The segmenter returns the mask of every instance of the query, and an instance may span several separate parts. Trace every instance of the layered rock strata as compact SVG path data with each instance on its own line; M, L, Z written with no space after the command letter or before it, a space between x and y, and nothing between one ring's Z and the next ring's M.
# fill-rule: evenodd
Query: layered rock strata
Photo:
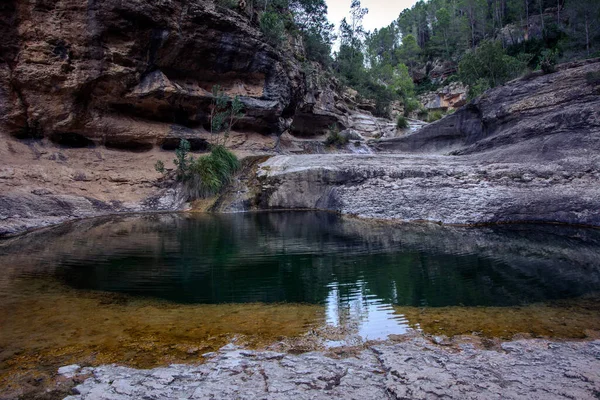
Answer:
M187 2L170 0L157 2L121 1L90 2L78 0L24 2L12 0L1 11L6 23L5 41L0 69L2 123L7 131L18 137L47 137L58 143L75 147L100 144L118 148L146 149L156 146L172 147L172 139L202 137L208 124L208 108L212 100L212 87L218 85L229 95L239 95L246 108L246 114L239 127L260 132L282 132L282 117L293 115L296 104L303 95L303 78L293 54L276 50L265 42L261 33L248 17L208 1Z
M600 226L600 79L600 62L594 60L564 67L555 74L527 77L487 92L480 98L451 115L412 134L372 143L381 154L371 155L278 156L270 159L259 167L260 192L255 201L259 208L311 208L331 210L364 217L410 221L427 220L453 224L469 224L515 222L554 222Z
M211 140L209 116L215 85L229 96L240 96L246 114L236 125L228 144L241 155L273 153L281 134L309 136L320 149L331 124L350 131L362 142L375 137L393 137L394 126L390 121L376 118L343 96L339 97L330 79L322 79L319 88L311 86L303 62L302 46L292 37L276 48L269 44L260 30L255 16L242 8L231 9L211 0L109 1L93 2L80 0L36 1L7 0L0 4L0 145L0 236L77 218L120 212L182 209L183 202L174 186L169 192L158 179L153 166L158 160L172 167L173 151L183 138L189 140L193 151L206 151Z

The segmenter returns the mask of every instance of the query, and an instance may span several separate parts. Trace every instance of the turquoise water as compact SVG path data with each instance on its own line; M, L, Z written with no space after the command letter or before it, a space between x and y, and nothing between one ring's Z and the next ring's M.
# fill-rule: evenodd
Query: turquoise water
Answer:
M62 255L56 264L53 274L71 287L160 298L179 303L236 303L259 302L329 303L333 295L341 302L377 302L411 306L508 306L578 296L599 289L600 263L597 231L587 231L586 241L575 231L559 227L524 226L481 230L464 230L418 227L369 226L367 222L344 219L334 214L313 212L189 216L179 215L138 217L136 230L107 233L106 247L97 236L87 238L84 231L78 235L75 253ZM583 259L567 259L570 253L585 252Z
M399 306L433 307L454 306L516 306L577 297L600 291L600 231L536 225L472 229L442 227L434 225L400 225L380 224L318 212L263 213L208 215L171 214L117 217L81 222L14 240L0 247L0 253L19 252L36 261L36 266L19 273L28 277L49 277L77 290L108 292L188 304L259 303L306 303L324 305L327 323L336 326L347 320L359 321L359 334L371 338L384 338L389 334L406 332L407 323L393 308Z

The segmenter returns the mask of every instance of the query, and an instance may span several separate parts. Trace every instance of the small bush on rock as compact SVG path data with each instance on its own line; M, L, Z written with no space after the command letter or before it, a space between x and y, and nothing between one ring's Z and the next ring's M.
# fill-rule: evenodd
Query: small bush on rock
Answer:
M541 52L540 67L544 74L548 74L556 72L556 66L558 54L558 51L549 49L547 49Z
M483 94L486 90L490 89L490 87L489 82L485 79L479 79L473 84L469 86L468 95L468 99L471 100Z
M178 181L182 181L186 179L189 171L189 165L193 162L193 158L189 158L189 153L191 148L191 144L188 140L182 139L178 148L175 152L176 156L174 163L177 168L176 172Z
M428 122L434 122L441 119L444 116L442 112L440 111L434 111L429 113L428 118L427 117Z
M419 101L413 98L406 98L404 102L404 116L407 117L413 112L419 109L420 105Z
M339 128L334 124L329 127L329 132L325 142L326 145L331 146L335 146L339 147L344 145L348 143L348 138L340 134Z
M218 193L223 187L230 182L233 176L240 169L240 163L236 156L230 151L223 146L218 145L213 147L210 154L199 158L191 162L189 169L189 173L185 182L186 193L189 200L210 197Z
M160 160L159 160L155 163L154 167L157 173L164 174L165 172L165 167L164 163Z
M396 125L398 129L406 129L410 126L409 125L407 118L401 115L400 114L397 118L397 122Z

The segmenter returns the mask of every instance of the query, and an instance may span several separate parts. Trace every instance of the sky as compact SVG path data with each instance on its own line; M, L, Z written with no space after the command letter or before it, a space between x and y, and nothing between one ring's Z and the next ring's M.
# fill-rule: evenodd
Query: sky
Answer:
M363 24L365 31L370 31L387 26L399 16L400 12L407 8L413 7L417 0L361 0L361 4L363 8L369 8L369 13L364 17ZM337 29L341 20L349 15L351 0L326 0L328 8L328 17L329 21L335 24Z

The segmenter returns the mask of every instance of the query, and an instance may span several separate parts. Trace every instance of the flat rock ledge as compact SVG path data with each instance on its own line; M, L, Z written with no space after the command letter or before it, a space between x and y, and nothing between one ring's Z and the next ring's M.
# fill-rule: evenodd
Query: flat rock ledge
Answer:
M421 337L398 343L385 343L372 346L346 358L331 358L319 352L296 355L267 351L251 351L228 345L216 353L206 354L207 362L200 365L172 365L168 367L142 370L113 365L107 365L94 368L64 367L58 371L66 378L85 379L66 400L182 399L436 399L598 399L600 395L600 341L576 342L553 342L541 339L506 342L494 350L483 350L468 342L454 347L440 346Z
M458 156L403 154L351 155L330 154L326 155L274 156L260 165L257 174L259 184L258 207L264 209L316 209L333 211L365 218L411 222L424 220L449 224L513 223L517 222L560 223L595 226L600 226L600 159L573 159L568 162L497 162L476 160L471 157Z

